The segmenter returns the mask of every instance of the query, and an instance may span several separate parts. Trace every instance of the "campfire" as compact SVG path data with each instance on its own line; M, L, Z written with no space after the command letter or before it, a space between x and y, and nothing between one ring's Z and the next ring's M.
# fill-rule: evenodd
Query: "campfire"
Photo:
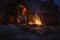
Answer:
M33 17L34 18L30 20L33 20L28 23L31 25L35 24L39 26L42 25L40 18L36 13Z
M42 25L40 18L41 17L38 17L37 13L35 16L35 24L40 25L38 26Z

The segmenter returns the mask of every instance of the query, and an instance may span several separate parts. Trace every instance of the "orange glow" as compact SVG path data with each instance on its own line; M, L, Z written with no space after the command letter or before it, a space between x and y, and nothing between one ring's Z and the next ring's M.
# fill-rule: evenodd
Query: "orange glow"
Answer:
M29 22L30 25L32 25L32 22Z
M21 17L20 19L20 14L23 14L21 16L25 16L26 12L26 8L22 5L19 5L19 9L20 7L24 8L22 9L22 13L19 12L21 11L18 11L18 16L17 21L20 25L20 21Z
M33 24L37 24L38 26L42 25L40 18L36 13L31 19L30 18L28 24L32 25ZM22 14L21 12L22 15L21 16L26 16L26 11L27 11L26 7L22 6L24 5L19 5L19 7L22 7ZM18 17L17 20L20 25L20 18L21 20L20 16L20 13L18 13ZM30 15L30 17L31 17L31 16Z
M29 22L30 25L35 24L39 25L38 26L42 25L40 18L36 13L32 20L34 21Z
M21 20L17 19L18 23L20 23L20 21Z
M22 5L20 5L18 6L23 8L22 13L22 15L25 15L26 11L26 8Z
M18 16L17 21L20 25L20 16Z
M35 18L35 24L39 25L38 26L42 25L40 18L40 16L39 18L37 14L36 13L34 20Z

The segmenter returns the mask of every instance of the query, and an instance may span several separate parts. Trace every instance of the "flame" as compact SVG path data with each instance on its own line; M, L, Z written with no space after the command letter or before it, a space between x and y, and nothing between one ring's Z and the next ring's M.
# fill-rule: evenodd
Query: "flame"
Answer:
M37 13L35 16L35 24L39 25L38 26L42 25L40 18L41 17L38 17Z
M32 20L34 20L29 22L30 25L35 24L39 25L38 26L42 25L40 18L36 13L35 15Z

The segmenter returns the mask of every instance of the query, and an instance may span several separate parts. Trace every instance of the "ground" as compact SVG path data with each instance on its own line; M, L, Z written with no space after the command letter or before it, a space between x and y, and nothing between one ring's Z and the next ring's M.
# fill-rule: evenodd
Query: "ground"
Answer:
M4 39L8 39L8 40L60 40L60 33L59 32L60 32L59 30L57 31L56 30L53 30L52 31L50 30L50 31L48 31L50 29L46 30L46 28L39 28L38 30L33 27L31 27L29 25L26 25L24 29L24 26L20 25L19 26L16 26L16 25L11 25L10 23L9 25L0 25L0 39L3 40L3 37ZM29 30L27 31L27 30ZM43 29L44 29L44 30ZM43 30L43 31L42 30Z

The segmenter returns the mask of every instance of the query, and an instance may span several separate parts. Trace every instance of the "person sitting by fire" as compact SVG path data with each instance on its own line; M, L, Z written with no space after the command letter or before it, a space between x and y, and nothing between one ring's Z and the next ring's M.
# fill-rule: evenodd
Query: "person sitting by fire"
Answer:
M17 20L20 25L20 23L23 24L25 23L26 12L26 9L23 5L19 5L18 16Z

